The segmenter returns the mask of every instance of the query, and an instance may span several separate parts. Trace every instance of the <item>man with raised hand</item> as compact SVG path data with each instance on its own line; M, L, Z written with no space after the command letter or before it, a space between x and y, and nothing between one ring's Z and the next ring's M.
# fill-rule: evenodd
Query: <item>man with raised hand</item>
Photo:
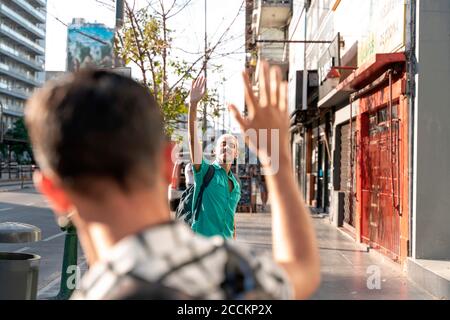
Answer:
M240 185L231 171L231 167L238 155L238 139L234 136L230 134L224 134L218 138L214 152L216 159L211 165L203 156L203 152L201 143L198 139L196 130L197 118L197 106L199 102L205 94L205 79L200 77L193 82L190 94L189 115L189 143L191 160L193 164L194 182L194 193L193 210L195 217L191 228L198 233L207 236L214 236L219 235L225 238L232 238L235 234L235 213L241 194ZM207 186L205 187L205 182L209 177ZM194 207L199 208L197 213ZM205 189L200 193L201 188ZM196 206L198 200L200 204Z

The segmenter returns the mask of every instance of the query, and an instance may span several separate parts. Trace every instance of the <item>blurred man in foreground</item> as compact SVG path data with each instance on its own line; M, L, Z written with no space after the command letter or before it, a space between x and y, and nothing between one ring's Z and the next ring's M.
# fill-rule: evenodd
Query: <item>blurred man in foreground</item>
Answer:
M243 130L262 129L279 130L279 170L265 179L272 195L273 229L273 258L259 255L221 237L206 238L195 234L184 224L171 221L167 198L167 189L172 173L171 148L164 135L163 122L158 105L148 90L130 79L105 71L83 71L60 82L47 85L31 98L25 111L26 121L36 158L41 170L34 175L36 187L48 198L55 213L59 216L69 216L75 225L90 267L73 299L127 299L131 297L144 298L142 293L151 292L148 298L185 298L208 299L271 298L275 299L308 298L318 286L320 277L318 251L311 219L298 190L291 172L288 139L287 86L281 81L280 70L264 63L261 72L261 101L256 100L246 74L244 80L247 104L250 112L248 119L242 118L235 106L229 106ZM250 146L264 160L271 158L271 146L258 146L258 141L251 141ZM267 167L270 161L262 161Z

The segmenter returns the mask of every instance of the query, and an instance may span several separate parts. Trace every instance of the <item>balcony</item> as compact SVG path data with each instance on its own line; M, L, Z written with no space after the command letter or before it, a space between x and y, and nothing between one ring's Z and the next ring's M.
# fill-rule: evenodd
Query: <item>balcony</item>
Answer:
M267 61L271 64L281 64L288 63L288 55L287 48L286 44L274 43L276 44L267 44L263 47L258 50L258 54L259 58Z
M37 5L38 6L46 7L47 5L47 0L32 0L30 1Z
M256 25L258 34L261 28L277 28L285 26L292 13L292 0L257 0L257 5L254 10L257 12L257 21Z
M27 91L23 89L14 87L10 87L2 83L0 83L0 93L11 96L21 99L26 100L30 97L32 93L31 91Z
M289 66L289 58L288 45L281 43L277 43L275 44L266 44L258 49L258 57L253 78L252 81L254 85L253 89L256 94L258 92L259 84L259 73L261 65L261 61L263 60L267 61L270 65L276 65L280 67L283 76L283 80L287 80L287 73Z
M40 83L39 83L35 77L31 76L24 72L18 69L12 67L6 64L0 62L0 73L2 73L5 75L21 81L33 86L38 86L42 84Z
M46 19L46 15L40 11L35 7L34 7L27 2L23 0L10 0L13 2L23 10L33 17L38 21L41 23L45 23Z
M45 38L45 31L29 21L10 8L3 4L0 4L0 13L4 15L22 27L35 35L40 38Z
M27 48L31 49L35 52L41 55L44 55L44 49L42 46L26 37L15 31L11 28L3 24L0 24L0 32L4 34L13 40L20 43L23 46Z
M42 71L44 70L44 66L43 62L37 59L33 59L17 50L16 50L9 46L5 44L0 42L0 53L13 59L20 63L27 65L27 66L32 68L36 71Z
M260 59L264 59L272 63L281 64L288 63L289 56L287 51L289 46L283 42L272 43L264 42L257 43L258 56ZM273 28L263 28L261 34L257 37L259 41L260 40L271 40L282 41L286 40L285 32L281 30Z
M272 43L268 42L257 42L257 48L256 53L257 59L255 71L255 84L258 80L261 60L265 60L271 65L278 65L281 69L284 78L286 78L286 74L288 69L289 63L289 44L282 41L286 40L285 36L285 32L281 30L273 28L264 28L258 38L258 40L277 40L282 42L276 42Z
M5 115L9 115L17 117L19 117L24 115L24 107L20 106L11 105L5 104L3 108L3 112Z

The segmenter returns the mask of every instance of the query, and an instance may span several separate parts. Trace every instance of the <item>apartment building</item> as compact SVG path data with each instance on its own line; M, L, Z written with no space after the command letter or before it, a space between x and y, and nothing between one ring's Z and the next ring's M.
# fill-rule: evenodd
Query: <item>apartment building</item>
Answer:
M0 89L1 115L3 126L3 133L13 126L14 121L18 118L23 116L23 111L25 102L30 96L35 88L41 86L44 81L44 64L46 25L46 0L2 0L0 3ZM9 138L1 134L5 141Z

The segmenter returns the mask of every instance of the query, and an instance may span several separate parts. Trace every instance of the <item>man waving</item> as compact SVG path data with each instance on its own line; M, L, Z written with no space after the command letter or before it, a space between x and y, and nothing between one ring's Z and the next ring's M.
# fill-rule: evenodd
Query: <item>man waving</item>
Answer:
M190 95L189 118L189 136L190 156L193 164L194 182L195 187L194 196L194 204L198 201L202 201L196 213L192 228L196 232L206 236L212 236L219 235L225 238L229 238L233 237L235 228L234 221L234 217L237 205L240 199L241 193L239 184L230 169L233 162L238 157L238 139L234 136L230 134L223 134L217 141L214 151L216 158L214 162L210 165L203 157L203 150L196 131L196 120L198 103L203 97L205 93L205 79L201 76L193 82ZM204 190L200 200L199 197L200 190L204 184L206 176L211 177L208 185Z

